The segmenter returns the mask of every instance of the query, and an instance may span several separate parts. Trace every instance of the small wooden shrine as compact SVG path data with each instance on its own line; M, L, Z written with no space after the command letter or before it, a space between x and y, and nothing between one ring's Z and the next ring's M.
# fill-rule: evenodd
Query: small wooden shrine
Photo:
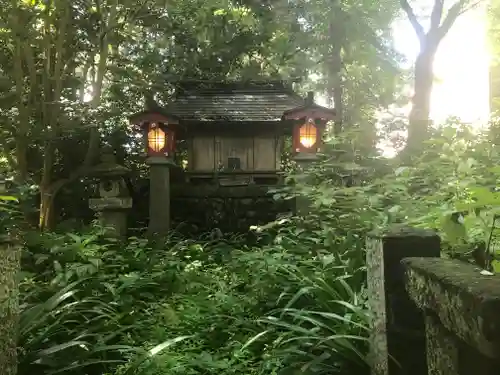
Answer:
M143 131L150 167L172 164L172 158L177 140L184 140L187 144L187 164L185 170L185 181L186 185L246 186L266 186L278 184L280 180L281 160L286 136L292 135L292 154L298 159L309 159L317 153L321 146L322 133L327 122L334 119L335 111L315 104L312 92L305 98L296 94L290 85L282 81L267 81L263 82L179 82L171 102L162 108L154 106L129 118L131 122ZM162 182L153 182L155 172L151 169L151 204L155 204L153 189L165 189L165 177L159 178ZM166 197L165 191L158 191L156 195ZM150 213L150 221L155 220Z

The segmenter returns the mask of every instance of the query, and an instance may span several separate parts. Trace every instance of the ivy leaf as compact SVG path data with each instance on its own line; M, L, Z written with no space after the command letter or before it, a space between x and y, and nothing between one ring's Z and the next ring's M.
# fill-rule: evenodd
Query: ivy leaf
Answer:
M449 242L453 245L457 245L462 244L466 242L467 234L466 228L464 224L457 221L453 219L452 215L446 215L442 217L441 228L446 236Z

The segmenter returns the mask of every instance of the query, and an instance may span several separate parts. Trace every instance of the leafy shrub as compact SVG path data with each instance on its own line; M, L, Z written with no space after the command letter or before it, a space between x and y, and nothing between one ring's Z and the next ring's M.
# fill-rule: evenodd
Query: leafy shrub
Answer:
M24 259L24 277L21 287L22 296L20 328L20 347L19 370L21 374L39 371L45 373L72 373L101 374L134 357L147 355L142 348L176 342L173 337L164 338L165 342L148 342L150 325L155 321L150 315L151 305L156 304L158 296L167 296L175 291L177 262L169 262L149 249L145 240L132 240L126 247L100 238L100 231L85 235L32 234L27 241L28 246ZM154 354L159 347L151 349Z
M274 335L272 344L276 355L282 356L287 373L312 373L316 374L337 373L350 373L355 370L368 371L366 360L369 315L366 305L366 296L363 287L364 267L354 269L349 266L349 260L346 254L334 253L322 253L311 259L294 264L283 264L279 270L288 287L280 296L278 305L268 316L259 320L267 328L249 341L252 342L267 335Z
M286 196L297 195L305 197L311 202L312 212L307 221L315 221L323 233L318 237L330 242L335 241L341 246L362 248L365 234L369 230L399 223L434 229L440 234L443 241L444 255L474 262L487 269L491 256L485 252L488 246L493 253L500 255L497 230L500 211L500 191L497 186L500 175L500 146L498 134L498 124L492 123L489 128L475 129L470 125L451 119L446 123L436 128L423 153L414 157L410 164L401 164L398 159L392 160L363 156L353 145L349 135L328 145L327 155L321 161L304 172L291 173L289 179L300 183L276 193ZM493 260L493 267L500 271L500 262Z
M297 222L291 220L275 228L274 240L259 248L251 248L232 239L196 241L173 237L159 249L151 248L145 240L131 239L126 245L103 239L99 230L86 234L29 234L23 262L20 374L33 372L78 374L129 373L158 374L272 374L299 368L316 373L328 363L339 371L346 367L363 363L366 314L362 286L365 277L362 261L354 263L352 254L346 251L331 256L334 245L325 250L320 229L308 231L297 229ZM299 341L297 327L315 334L310 338L304 336ZM310 318L297 321L298 312ZM314 322L323 324L317 327L303 325ZM148 353L155 353L155 358L147 361ZM324 361L312 361L317 356Z
M412 165L400 166L365 189L365 194L371 196L378 207L386 212L387 223L404 222L410 225L436 229L442 237L446 255L478 263L483 267L487 267L484 251L491 237L496 238L498 233L492 233L495 219L500 212L500 193L497 186L500 175L500 145L493 140L496 130L495 124L489 129L478 130L457 121L450 121L436 131L425 152L413 161ZM491 250L499 252L500 248L492 243ZM479 254L477 250L483 248L483 253ZM494 266L498 269L498 262L494 262Z
M275 229L277 234L273 242L260 248L234 249L218 262L200 262L187 268L181 277L186 279L184 291L168 300L168 304L158 307L167 320L161 325L178 336L193 332L197 336L174 347L157 358L155 366L148 369L148 374L280 374L302 369L302 373L341 372L347 368L366 368L364 357L366 353L367 315L363 285L365 279L364 264L353 262L351 253L332 253L324 248L315 233L296 230L297 222L291 221ZM300 312L304 320L297 320ZM317 327L310 326L313 322L318 323ZM338 332L332 336L332 329Z

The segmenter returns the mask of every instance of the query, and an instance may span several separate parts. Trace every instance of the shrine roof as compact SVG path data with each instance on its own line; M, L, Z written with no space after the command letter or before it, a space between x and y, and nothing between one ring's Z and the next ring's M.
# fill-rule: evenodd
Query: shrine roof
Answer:
M198 121L280 121L285 111L302 105L306 102L282 81L265 81L257 82L218 82L214 83L182 82L177 85L176 94L173 101L164 108L165 112L177 116L180 120Z

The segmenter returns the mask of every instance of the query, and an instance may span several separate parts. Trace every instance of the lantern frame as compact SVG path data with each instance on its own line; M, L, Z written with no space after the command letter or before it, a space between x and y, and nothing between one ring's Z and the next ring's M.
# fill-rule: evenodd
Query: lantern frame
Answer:
M146 122L143 126L143 131L144 141L146 152L148 156L160 156L173 157L175 150L175 133L173 129L163 122ZM160 139L156 140L163 143L158 149L154 149L151 144L150 139L151 132L156 132L154 131L163 133L156 136Z
M177 127L179 123L176 117L152 111L146 111L135 115L130 118L130 122L136 126L139 127L143 137L143 143L146 154L150 157L165 157L170 158L174 156L175 151L176 133ZM150 144L150 133L155 130L163 132L160 142L163 143L161 147L157 149L152 148Z
M293 151L296 153L315 153L319 151L322 137L323 127L318 122L311 118L309 118L295 124L292 137ZM314 137L313 142L309 146L303 143L303 138L306 137ZM307 134L301 134L304 129ZM312 134L311 130L314 132Z
M292 154L315 154L320 151L323 140L323 133L327 122L336 118L336 110L334 109L323 107L314 103L314 93L310 91L307 94L304 105L288 110L283 113L283 120L292 120L294 125L292 135ZM304 145L301 141L301 130L310 125L314 126L316 132L314 142L309 146Z
M295 154L303 153L310 154L314 154L320 151L322 144L322 136L327 122L335 118L335 110L327 108L314 104L310 97L307 101L306 105L295 108L284 112L283 120L289 120L293 121L292 143L292 153ZM316 136L313 144L308 147L301 142L301 129L309 124L314 126L316 130Z

